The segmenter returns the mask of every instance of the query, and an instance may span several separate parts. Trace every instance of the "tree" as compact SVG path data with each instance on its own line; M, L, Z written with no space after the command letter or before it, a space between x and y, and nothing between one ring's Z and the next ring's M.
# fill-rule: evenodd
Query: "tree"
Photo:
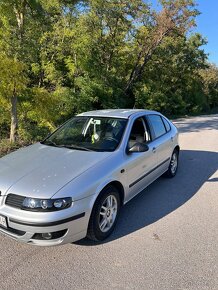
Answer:
M0 83L0 112L5 115L0 117L1 136L9 136L1 129L8 130L11 122L11 142L15 141L19 132L20 138L29 140L33 139L38 140L70 116L79 112L93 109L131 107L144 107L161 110L169 115L176 115L202 111L208 106L213 109L216 105L216 81L216 73L214 69L211 75L206 69L206 56L201 47L205 43L203 38L198 34L191 36L187 33L194 24L194 20L198 13L193 0L160 0L161 10L155 11L147 1L139 0L132 1L126 0L92 0L88 1L52 0L9 0L0 2L0 61L3 69L0 75L2 79Z
M0 75L0 96L6 100L10 99L9 100L11 105L11 124L10 139L11 143L16 141L17 133L17 127L18 123L17 116L17 96L21 94L27 83L27 79L25 76L24 69L25 71L25 66L20 62L18 60L9 58L5 55L1 54L0 57L0 68L1 66Z
M200 70L200 75L202 79L203 90L206 98L208 107L212 110L218 108L218 67L213 64L208 64L208 67L205 69Z
M10 141L15 142L17 138L18 128L18 123L17 108L18 98L19 76L19 69L22 73L24 65L22 65L22 61L24 64L28 54L26 55L28 48L28 41L26 41L25 31L26 21L28 17L32 18L32 15L37 13L41 10L41 6L37 0L10 0L5 2L1 1L0 6L0 35L2 39L0 46L0 50L5 52L7 58L5 64L7 68L6 71L11 69L11 75L14 76L14 80L9 79L8 83L9 87L12 81L13 85L13 90L9 96L11 107L11 120ZM11 63L12 67L6 65ZM21 86L22 88L22 81Z
M176 34L179 36L184 36L189 29L194 25L194 18L198 15L198 11L195 8L195 2L191 0L178 0L174 1L170 0L164 0L159 2L162 4L162 10L159 12L153 11L148 19L144 25L144 33L139 37L140 41L137 50L137 54L135 59L135 63L130 73L125 90L126 94L134 97L132 89L134 85L137 81L140 81L144 70L148 62L152 57L156 50L166 38L172 34ZM135 103L133 97L133 104Z
M134 86L142 79L145 68L155 52L167 37L173 34L175 38L181 36L185 36L186 32L194 25L194 18L198 13L194 8L194 1L189 0L183 1L161 1L163 9L159 12L153 11L150 7L140 0L130 2L126 1L113 0L109 1L97 0L93 0L89 2L88 9L76 20L75 25L71 30L74 31L73 42L70 54L74 55L71 60L74 78L75 92L83 91L81 79L86 78L86 84L89 83L87 94L91 85L93 94L93 104L95 108L114 107L131 107L135 105Z
M205 97L202 88L201 79L199 75L199 70L204 69L205 65L206 54L199 48L206 42L198 33L188 38L181 36L173 35L166 37L165 41L160 46L153 55L152 60L147 65L145 69L140 82L138 82L134 89L134 92L136 96L136 107L145 107L161 111L167 115L176 115L189 114L195 112L200 112L205 106Z

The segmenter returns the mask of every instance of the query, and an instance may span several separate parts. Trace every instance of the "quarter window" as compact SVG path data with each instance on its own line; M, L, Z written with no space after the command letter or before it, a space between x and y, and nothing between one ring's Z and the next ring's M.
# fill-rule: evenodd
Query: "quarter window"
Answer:
M165 134L166 132L166 130L163 122L161 117L158 115L150 115L148 116L154 131L155 135L156 139L157 138Z
M167 132L169 132L171 128L169 123L166 119L162 117L162 119L163 121Z

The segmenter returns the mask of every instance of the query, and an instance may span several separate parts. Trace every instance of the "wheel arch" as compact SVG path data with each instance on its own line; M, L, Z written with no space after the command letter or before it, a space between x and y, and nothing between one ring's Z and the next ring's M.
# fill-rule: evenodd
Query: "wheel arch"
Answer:
M120 198L120 204L122 207L124 200L124 188L121 182L120 182L116 180L112 180L103 185L103 187L96 192L95 200L93 200L92 208L91 211L88 223L87 233L87 237L93 240L98 241L98 240L94 234L93 225L94 227L94 220L93 213L95 213L95 208L98 204L97 203L103 193L103 192L107 187L111 186L115 187L118 191Z
M115 187L118 191L120 196L121 204L122 206L124 203L125 192L123 184L120 181L116 180L111 180L106 183L100 188L98 188L97 193L97 194L94 204L99 197L105 188L110 187L108 186L112 186Z
M119 196L120 194L121 205L125 204L124 203L124 188L121 182L117 181L111 181L111 182L107 184L104 188L110 186L114 186L117 190L118 188Z
M173 149L175 150L179 153L178 154L180 153L180 146L178 145Z

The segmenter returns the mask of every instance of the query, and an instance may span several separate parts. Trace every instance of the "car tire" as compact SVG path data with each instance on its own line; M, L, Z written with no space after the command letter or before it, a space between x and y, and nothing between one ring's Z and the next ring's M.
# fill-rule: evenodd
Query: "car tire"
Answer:
M175 176L177 172L178 168L179 155L179 151L176 149L174 149L174 150L171 157L170 162L168 169L165 174L166 177L171 178Z
M120 210L120 204L121 204L119 192L116 187L112 186L107 186L101 193L97 199L94 205L89 222L87 236L90 239L96 241L101 241L107 238L113 231L116 224L117 220Z

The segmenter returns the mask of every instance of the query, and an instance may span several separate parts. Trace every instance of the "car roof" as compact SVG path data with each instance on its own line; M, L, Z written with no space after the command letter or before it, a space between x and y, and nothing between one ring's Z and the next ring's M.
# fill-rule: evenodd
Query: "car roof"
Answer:
M123 118L125 118L126 119L135 114L141 113L148 114L152 113L156 113L158 112L148 110L138 109L107 109L103 110L100 110L85 112L78 115L79 116L89 116L106 117Z

